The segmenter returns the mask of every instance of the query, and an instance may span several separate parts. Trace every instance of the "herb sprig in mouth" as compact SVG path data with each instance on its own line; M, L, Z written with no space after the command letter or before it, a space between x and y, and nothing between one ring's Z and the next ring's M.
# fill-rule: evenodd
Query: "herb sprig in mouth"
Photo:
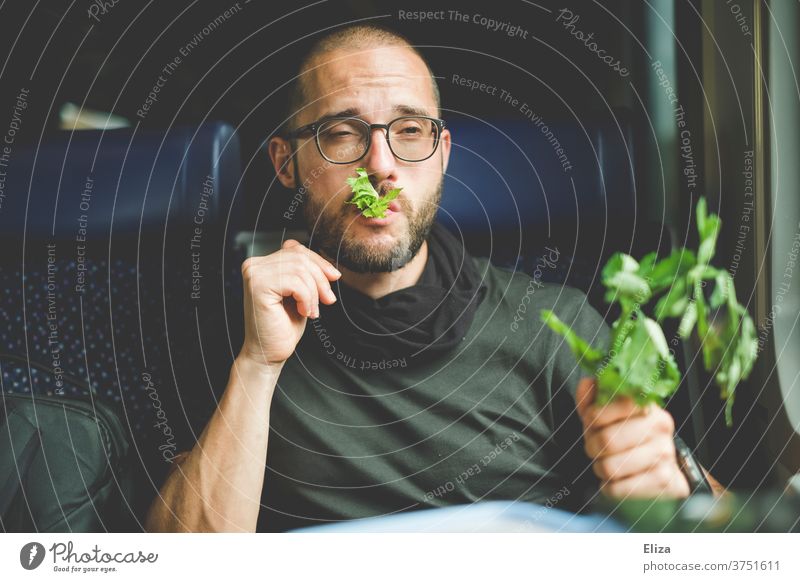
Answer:
M396 198L402 188L390 189L384 196L380 196L371 183L369 177L365 168L356 168L357 177L351 177L346 180L347 184L351 187L353 194L352 198L346 203L356 205L361 212L363 216L370 218L384 218L390 202Z

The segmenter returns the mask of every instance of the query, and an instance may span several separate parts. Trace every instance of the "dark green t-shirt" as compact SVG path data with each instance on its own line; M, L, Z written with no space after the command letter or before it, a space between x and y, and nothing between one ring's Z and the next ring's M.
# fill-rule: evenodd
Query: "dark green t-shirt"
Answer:
M605 346L609 332L601 316L589 305L584 294L572 288L547 284L492 266L487 259L474 259L489 289L464 340L449 353L419 364L406 359L364 363L343 353L311 322L296 351L284 367L272 404L267 464L258 531L279 531L334 521L386 515L397 512L496 499L559 503L557 507L574 511L582 506L582 492L597 485L583 450L580 422L574 410L574 390L582 374L564 340L542 325L538 311L549 308L597 347Z

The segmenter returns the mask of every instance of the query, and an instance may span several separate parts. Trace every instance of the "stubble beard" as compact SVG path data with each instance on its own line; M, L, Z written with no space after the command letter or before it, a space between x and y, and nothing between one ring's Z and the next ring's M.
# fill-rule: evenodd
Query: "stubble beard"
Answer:
M407 223L407 230L390 245L379 245L363 240L359 240L350 227L356 218L349 204L342 204L342 208L334 214L331 207L325 209L325 204L320 202L324 197L315 196L311 190L307 188L303 213L309 236L309 247L333 259L341 266L358 273L385 273L400 269L413 259L430 233L441 198L443 180L441 178L434 188L421 202L419 208L413 209L406 199L398 199ZM386 191L390 186L383 185L381 190Z

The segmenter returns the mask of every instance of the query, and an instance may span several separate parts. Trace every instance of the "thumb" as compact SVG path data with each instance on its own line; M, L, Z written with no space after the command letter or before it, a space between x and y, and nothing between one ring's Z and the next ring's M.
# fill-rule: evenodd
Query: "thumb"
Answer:
M580 417L583 418L589 407L594 403L597 390L595 379L588 377L583 377L578 383L575 399L576 401L576 408Z

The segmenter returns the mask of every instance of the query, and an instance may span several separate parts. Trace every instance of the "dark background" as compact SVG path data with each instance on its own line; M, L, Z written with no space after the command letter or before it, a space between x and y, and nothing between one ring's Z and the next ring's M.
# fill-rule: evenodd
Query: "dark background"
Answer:
M26 1L3 9L0 33L11 51L3 72L3 111L21 86L29 87L32 114L28 112L23 139L38 139L41 133L58 129L58 110L65 101L126 117L142 127L159 127L221 119L235 125L242 141L246 194L251 204L258 205L275 176L262 145L286 117L286 85L293 77L307 44L330 28L355 21L380 23L408 37L425 55L439 81L445 118L461 113L484 118L522 118L518 111L496 98L452 84L452 74L500 86L547 117L609 116L611 110L630 106L633 98L627 81L616 74L553 21L558 9L571 6L581 18L577 28L595 32L599 45L633 69L637 59L631 45L637 41L624 29L638 20L636 2L540 2L534 5L521 1L501 1L492 3L327 1L310 3L239 2L240 10L198 43L170 77L143 121L135 116L164 67L206 25L236 3L220 1L120 2L93 20L87 13L89 2L78 3L67 14L62 2L51 0L39 3L34 11ZM421 22L398 19L399 10L457 10L515 24L528 31L527 39L507 36L476 24L448 20ZM259 227L274 225L268 215Z

